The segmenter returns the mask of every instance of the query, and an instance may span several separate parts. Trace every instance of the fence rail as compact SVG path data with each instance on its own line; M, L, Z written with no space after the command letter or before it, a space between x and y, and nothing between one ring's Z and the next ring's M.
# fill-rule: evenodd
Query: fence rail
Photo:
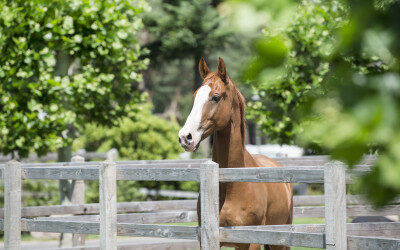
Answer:
M274 182L297 183L324 183L324 167L297 167L291 166L280 168L226 168L219 169L219 182ZM160 163L151 163L147 164L116 164L116 176L117 180L131 180L154 181L195 181L200 182L200 164L191 164L197 166L194 168L184 168L177 163L173 163L171 167L166 167ZM21 179L41 179L64 180L99 180L99 167L100 163L96 165L92 164L88 165L75 163L68 166L56 165L48 165L44 163L37 166L32 166L29 164L21 164ZM347 171L346 183L350 183L352 179L369 171L369 166L363 166ZM0 178L3 178L4 166L0 167Z
M43 163L38 164L10 162L0 167L0 175L5 181L6 189L4 210L0 212L5 218L0 220L0 229L5 231L5 249L20 249L20 231L54 232L80 234L99 234L101 240L100 249L116 249L117 235L123 235L180 239L200 240L203 249L219 249L220 242L248 243L313 247L332 249L399 249L400 239L393 238L400 236L400 223L378 223L346 224L346 217L367 214L399 214L399 205L391 205L380 211L374 211L371 207L363 205L352 196L347 196L347 202L357 204L346 206L345 185L355 177L369 171L369 165L376 158L368 156L354 169L346 170L343 164L329 161L328 157L306 157L294 159L276 159L286 167L278 168L255 168L219 169L216 163L204 160L168 161L135 161L115 162L115 157L111 157L105 162ZM252 182L284 182L325 183L325 196L309 198L301 197L295 198L296 203L303 202L304 207L295 207L294 212L296 217L309 216L325 217L325 225L290 225L231 227L227 228L219 227L218 182ZM65 206L33 207L21 208L21 179L58 179L81 180L100 180L100 204L80 204ZM183 222L195 221L197 217L195 210L196 200L173 201L116 203L116 184L116 180L189 181L200 181L201 217L201 226L148 225L150 223ZM20 218L31 216L46 216L51 214L84 214L79 216ZM116 214L120 212L136 212L132 214ZM326 206L311 206L318 203ZM172 211L177 209L186 211Z
M156 201L134 202L125 202L117 203L117 213L145 213L154 212L177 211L182 212L196 211L197 207L197 200L173 200L171 201ZM56 205L50 206L41 206L21 207L21 217L40 217L56 215L76 215L72 219L78 219L80 215L86 216L88 215L99 214L100 206L98 203L91 203L87 204ZM370 205L361 204L364 202L360 196L355 196L347 195L348 204L354 204L352 205L347 205L346 209L347 217L370 216L395 216L400 214L400 204L393 205L389 205L382 209L376 210ZM318 217L323 218L325 215L325 206L319 206L324 204L324 198L318 195L308 195L306 196L294 196L294 216L297 218L303 218ZM4 209L0 209L0 218L4 218ZM184 221L187 222L197 222L197 217L193 217L191 221ZM156 214L152 214L152 216L156 216ZM396 203L400 202L398 199Z

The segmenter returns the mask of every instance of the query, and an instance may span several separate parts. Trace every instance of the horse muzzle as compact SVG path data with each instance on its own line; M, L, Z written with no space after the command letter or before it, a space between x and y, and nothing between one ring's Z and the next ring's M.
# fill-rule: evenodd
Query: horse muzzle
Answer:
M195 133L186 132L182 129L179 133L179 142L184 150L188 152L193 152L197 150L200 144L202 133L198 131L194 132Z

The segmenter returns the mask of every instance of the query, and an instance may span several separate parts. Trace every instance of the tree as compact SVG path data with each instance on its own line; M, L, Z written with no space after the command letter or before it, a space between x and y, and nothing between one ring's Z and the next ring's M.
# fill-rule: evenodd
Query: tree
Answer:
M255 94L259 97L248 104L248 117L255 120L260 126L261 130L272 142L293 144L296 137L296 124L300 123L295 111L304 104L312 94L322 94L324 90L322 83L329 69L329 64L326 57L331 53L335 42L335 32L347 22L346 7L338 1L321 2L317 1L305 1L297 7L297 14L295 20L282 30L274 31L267 28L262 37L255 42L255 51L257 56L252 60L246 75L250 85L255 88Z
M165 119L156 116L151 113L151 105L147 104L142 104L136 107L142 111L134 113L130 116L122 119L120 125L112 128L108 128L104 126L93 124L87 124L78 139L74 141L74 148L77 149L83 148L89 151L95 151L106 152L113 148L118 149L120 158L128 160L143 160L166 159L177 159L183 151L177 140L177 136L179 127L176 121L169 122Z
M1 96L0 115L0 136L1 140L0 151L4 154L10 153L14 156L25 157L32 150L41 155L51 149L69 146L76 133L76 127L91 121L106 125L116 125L120 118L132 110L132 104L140 102L143 98L137 90L136 83L141 80L140 70L145 69L146 61L140 58L143 53L136 38L137 32L142 26L140 15L147 6L144 0L127 1L52 1L48 0L36 1L22 1L0 1L0 32L0 92ZM66 161L71 157L60 157Z
M193 70L195 73L193 89L197 89L201 85L202 81L198 68L198 63L201 57L206 55L218 48L222 47L227 43L227 39L231 32L223 23L221 18L215 8L219 1L201 0L182 1L161 0L152 2L153 11L148 13L144 19L145 25L150 34L150 40L146 47L150 50L150 59L157 62L166 61L172 61L176 59L183 59L190 58L193 62Z
M359 191L365 192L376 205L385 205L392 201L400 192L400 132L400 47L398 42L400 38L400 1L363 1L355 0L336 2L344 7L343 15L344 21L335 31L331 48L321 59L328 65L324 69L324 74L317 79L318 87L310 85L304 100L300 104L298 109L292 109L297 115L296 130L298 142L306 146L312 144L317 145L334 159L342 160L351 167L359 161L364 154L377 153L377 160L371 172L366 174L360 178ZM255 79L260 79L264 73L272 72L277 69L285 69L283 65L288 55L285 50L290 51L284 39L275 36L258 46L258 56L249 68L248 74ZM326 16L323 7L333 3L313 1L312 6L320 6L319 12ZM284 99L273 99L276 105L287 105ZM282 72L295 72L297 66L289 64L289 71L282 70ZM311 32L322 28L317 25L313 25L307 30ZM271 80L270 86L279 85L280 81ZM304 58L313 58L312 50L308 52ZM261 55L273 55L273 61ZM294 82L295 86L302 83L301 79ZM329 23L322 20L322 24L329 27ZM281 48L281 53L276 53L276 48ZM308 83L314 83L315 79L309 79ZM318 49L326 44L319 44ZM307 40L312 41L312 35Z
M359 161L365 153L376 152L378 157L372 171L362 177L358 186L360 191L367 193L369 198L378 206L388 204L400 194L400 71L400 48L399 44L400 34L400 1L349 1L350 17L349 21L337 34L338 43L334 52L329 59L331 66L325 81L328 90L326 95L312 99L302 117L304 132L301 137L304 143L317 143L331 154L333 158L343 160L351 166Z

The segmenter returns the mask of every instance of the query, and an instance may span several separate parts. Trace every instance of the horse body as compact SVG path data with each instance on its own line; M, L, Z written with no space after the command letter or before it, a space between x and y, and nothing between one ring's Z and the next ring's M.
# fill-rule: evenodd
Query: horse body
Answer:
M210 135L214 134L212 157L213 161L219 164L219 168L252 167L280 167L278 163L262 155L250 155L244 145L245 121L245 104L244 99L233 82L227 76L224 62L220 59L217 72L210 73L203 59L200 63L200 71L204 79L203 84L195 94L200 93L198 99L195 96L195 103L186 123L179 134L181 144L188 151L194 151L202 140ZM235 182L233 183L220 183L219 191L220 217L220 226L238 226L261 225L292 224L292 185L285 183L241 183ZM261 249L261 245L253 244L222 243L221 246L233 246L238 249ZM266 249L289 249L282 246L266 246ZM198 214L200 214L200 206L198 202Z

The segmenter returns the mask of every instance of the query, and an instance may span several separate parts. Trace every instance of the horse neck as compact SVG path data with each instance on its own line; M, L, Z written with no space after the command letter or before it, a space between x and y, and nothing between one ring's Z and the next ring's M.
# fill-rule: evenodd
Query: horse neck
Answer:
M245 151L241 129L242 124L241 123L240 110L232 110L232 119L229 125L225 129L218 131L214 133L214 138L212 154L212 158L214 162L218 163L220 168L229 168L244 167L245 165L244 159Z

